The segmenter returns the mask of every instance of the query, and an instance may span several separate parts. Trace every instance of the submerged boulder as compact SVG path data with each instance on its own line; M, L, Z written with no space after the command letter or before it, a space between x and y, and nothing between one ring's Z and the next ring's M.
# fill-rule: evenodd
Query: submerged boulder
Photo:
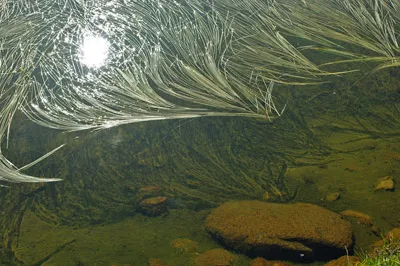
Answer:
M196 258L195 259L195 265L198 266L227 266L234 265L235 261L237 260L237 256L224 249L217 248L215 249L209 250L202 253Z
M287 259L300 261L333 259L342 255L352 246L352 231L351 224L345 220L340 215L318 206L304 203L286 204L269 203L258 201L237 201L225 203L213 210L206 220L206 230L215 238L234 250L253 256L259 256L271 259Z

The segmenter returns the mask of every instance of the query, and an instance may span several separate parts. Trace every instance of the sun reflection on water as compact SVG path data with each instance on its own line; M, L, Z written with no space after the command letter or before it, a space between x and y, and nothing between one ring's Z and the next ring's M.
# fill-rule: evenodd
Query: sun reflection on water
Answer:
M102 37L88 34L84 36L83 42L80 48L80 62L88 67L95 68L99 68L105 64L108 56L110 43L109 45L108 40Z

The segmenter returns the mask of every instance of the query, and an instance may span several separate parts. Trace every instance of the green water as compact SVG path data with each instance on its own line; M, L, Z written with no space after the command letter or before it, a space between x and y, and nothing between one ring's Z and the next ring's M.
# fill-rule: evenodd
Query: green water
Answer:
M346 105L343 110L327 109L333 102L325 102L324 109L317 115L288 110L282 117L273 123L239 118L211 118L130 125L88 134L65 134L43 129L29 123L15 122L9 157L22 164L30 159L32 154L38 154L62 142L70 143L65 148L29 171L34 175L64 178L62 182L35 185L15 184L3 189L1 198L3 209L2 226L5 233L3 252L15 263L33 265L146 265L149 259L155 257L173 265L191 265L198 254L220 245L204 231L205 218L210 209L227 200L236 199L263 199L264 193L274 186L287 193L289 197L269 199L274 202L308 202L323 206L335 212L351 209L366 213L372 217L375 225L384 233L400 223L399 192L374 192L377 179L387 175L398 176L400 148L396 119L396 106L371 101L368 113L346 114ZM170 214L160 217L146 217L138 212L136 198L140 188L158 185L169 199ZM354 222L355 250L366 249L381 237L372 234L372 229ZM170 244L176 238L187 238L199 244L195 252L179 252ZM333 192L341 192L340 200L328 203L324 197ZM251 259L240 254L236 265L247 265ZM284 161L288 168L279 179ZM380 88L389 93L391 88ZM25 142L33 145L21 145Z
M1 144L4 155L18 167L29 163L62 144L67 145L45 160L23 172L34 176L62 178L61 182L32 184L2 183L7 187L0 187L0 265L149 265L150 259L158 259L170 266L196 265L196 260L203 253L214 248L225 248L205 231L205 219L212 209L229 200L258 200L283 204L301 202L316 204L337 213L350 209L370 215L378 231L352 220L355 244L353 252L364 252L385 233L400 225L400 193L398 187L400 163L400 70L396 66L371 73L377 63L361 61L329 66L323 70L338 71L352 70L356 64L358 71L343 75L323 77L324 82L299 86L276 82L272 96L280 107L287 106L281 116L271 121L257 104L248 109L257 114L250 117L208 117L174 120L164 120L130 124L93 131L66 132L45 128L31 122L18 108L7 135ZM60 96L70 111L80 105L68 105L79 83L82 96L93 91L99 84L89 79L78 80L89 72L84 67L75 73L68 67L78 65L78 58L71 53L66 60L63 56L70 44L61 41L62 46L53 46L62 51L44 62L57 65L63 57L68 63L41 77L41 67L34 65L32 72L38 82L45 84L46 93ZM123 27L113 27L115 56L107 71L120 63L123 70L131 67L129 59L143 67L148 61L127 54L124 44L128 39L139 43L148 36L150 50L159 37L157 32L137 33L141 19L135 19L135 26L126 33ZM157 216L146 215L141 206L146 189L156 189L152 196L166 197L168 210ZM89 109L92 116L83 122L66 111L56 114L87 125L105 122L104 110L99 111L83 97L72 98ZM158 88L154 79L148 78L156 93L187 107L210 107L210 111L226 110L221 106L188 100L184 97L177 99ZM13 84L8 92L0 95L0 107L4 106L14 89L25 86L25 68L11 74L1 74L11 79L1 85ZM202 86L211 84L209 72L200 77L198 72L190 71L199 83L187 84L187 79L171 78L169 85L179 81L189 88L195 84L201 93L209 96ZM235 78L249 80L249 62L257 63L254 57L244 63L243 58L232 59ZM175 57L181 47L168 42L174 39L168 36L162 45L166 52L165 59L176 72ZM394 176L395 191L374 191L379 179L386 176ZM321 58L318 52L305 50L303 54L317 63L330 62L332 55ZM233 265L249 265L252 259L243 254L235 254ZM131 111L131 103L119 94L103 94L122 97L121 111ZM65 31L68 38L75 27L72 22L65 30L61 21L54 31ZM308 41L295 39L289 34L288 40L297 45L307 45ZM327 201L326 196L338 192L341 198L332 202ZM154 114L158 108L149 107L136 112ZM284 78L288 69L278 64L277 68ZM349 51L363 52L361 48L346 44ZM93 71L101 78L119 77ZM50 39L44 32L40 32L40 40L44 42ZM197 15L189 15L188 23L196 28L198 24L190 24ZM249 86L267 85L259 81L249 82ZM182 52L182 58L191 61L185 56L191 40ZM122 18L111 11L113 22ZM244 32L246 27L237 24L238 32ZM122 21L130 25L130 13ZM305 265L322 265L326 262L318 261ZM201 50L207 46L205 42L195 47ZM144 16L151 26L153 16ZM117 108L120 102L116 99L111 108ZM252 98L244 100L244 105L254 102ZM53 77L61 73L66 75L57 80ZM222 39L219 44L226 45L230 40ZM7 34L3 31L5 43L9 44ZM105 20L96 14L96 18L106 25ZM158 14L157 4L150 9ZM209 61L202 65L213 69ZM130 39L123 34L137 36ZM257 46L260 51L265 51L263 46ZM214 29L224 26L217 23ZM28 7L24 12L33 12Z

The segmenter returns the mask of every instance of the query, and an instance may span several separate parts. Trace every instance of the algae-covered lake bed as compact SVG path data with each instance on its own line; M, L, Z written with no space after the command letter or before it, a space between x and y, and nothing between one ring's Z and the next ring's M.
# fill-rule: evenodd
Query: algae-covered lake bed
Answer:
M162 195L172 199L168 206L169 210L157 217L146 216L137 209L133 209L130 213L125 210L116 217L93 223L74 223L70 215L79 216L80 211L85 216L85 210L81 208L93 208L88 201L77 210L61 214L64 220L57 220L57 211L45 211L55 217L37 215L38 206L46 207L42 202L27 206L20 216L20 223L12 245L12 250L17 262L26 265L147 265L161 261L167 265L196 265L196 259L204 252L218 248L224 248L236 255L232 265L250 265L253 258L236 252L215 239L205 231L206 218L214 207L193 205L184 205L185 200L191 203L197 199L184 196L180 199L170 190ZM293 199L282 202L280 198L271 198L272 202L283 204L301 202L316 204L337 213L347 210L352 210L371 216L373 225L366 225L353 218L349 219L352 225L356 254L369 250L371 245L381 239L381 235L400 225L399 193L396 188L399 165L400 146L397 136L372 137L358 129L350 130L347 126L352 117L348 117L349 121L332 119L312 119L312 131L334 150L328 156L318 156L317 164L314 155L300 157L285 171L285 185L297 193ZM380 191L374 190L381 177L394 176L394 190ZM326 262L319 261L313 263L287 262L291 265L324 265ZM113 203L109 202L107 207L101 206L103 215L113 211ZM339 193L340 197L332 201L326 199L330 193ZM252 199L268 202L264 194ZM123 205L138 207L127 200ZM139 187L135 187L133 195L137 195ZM131 186L132 180L124 180ZM97 195L102 195L103 191L96 191ZM66 223L67 219L72 221L70 226ZM80 191L81 195L91 192ZM331 130L331 134L326 134L327 130ZM66 191L57 193L72 193ZM241 200L239 197L231 200Z
M0 265L35 266L63 265L80 266L100 265L131 266L363 266L388 265L386 259L391 257L398 266L400 258L400 0L109 0L0 0ZM366 258L380 262L359 262Z

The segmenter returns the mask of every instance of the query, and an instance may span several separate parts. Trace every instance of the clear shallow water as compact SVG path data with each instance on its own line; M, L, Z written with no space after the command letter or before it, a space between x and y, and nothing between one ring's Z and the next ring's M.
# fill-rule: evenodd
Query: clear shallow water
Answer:
M249 189L243 180L243 187L232 188L223 174L236 179L207 159L211 149L226 151L228 144L238 146L237 157L249 159L253 168L241 164L240 169L249 173L264 173L263 168L256 168L257 162L251 155L259 153L264 147L259 144L250 149L251 140L243 137L239 140L221 139L224 132L230 137L232 130L222 130L230 124L234 125L239 121L220 121L224 126L219 131L206 142L199 141L203 138L198 132L210 133L214 119L203 119L203 126L208 126L207 130L201 131L194 125L202 123L196 120L163 126L169 130L180 130L179 138L159 138L163 131L156 123L116 129L100 132L89 138L84 146L79 145L61 152L53 158L37 166L37 170L51 177L51 172L65 174L62 182L37 186L19 185L6 188L3 200L14 198L13 207L23 211L8 215L8 219L23 219L21 226L15 230L21 233L14 244L19 258L28 264L44 258L48 251L60 246L58 241L67 243L76 239L49 259L48 263L73 256L89 265L103 255L106 265L112 263L145 265L147 259L153 256L182 265L196 256L195 252L191 254L175 254L170 242L177 238L188 238L199 243L199 252L220 246L204 232L204 222L209 208L229 199L262 199L263 195ZM390 174L396 176L399 163L396 156L398 150L396 136L373 138L359 131L358 127L346 127L354 121L352 117L331 118L327 116L311 120L314 133L333 150L327 155L298 155L288 169L284 179L285 187L297 195L289 202L307 202L323 206L335 212L352 209L366 213L372 217L375 224L383 233L398 225L398 192L374 192L374 186L379 178ZM165 217L145 217L137 212L135 198L139 189L149 185L161 186L170 199L170 213ZM365 249L380 238L372 233L370 228L354 223L355 249ZM207 175L211 170L201 172L188 163L181 164L188 149L198 148L195 155L191 155L192 160L203 167L219 171L221 175L213 175L214 182L226 182L225 191L208 185L210 179ZM334 202L326 202L326 194L341 191L341 198ZM195 126L197 138L191 136L189 144L185 144L183 136L191 132ZM243 257L238 265L247 265L248 258ZM150 241L145 245L138 247L136 241ZM192 144L196 138L204 149ZM135 138L135 145L129 146L129 138ZM28 222L24 219L39 219L43 222ZM95 247L86 246L85 241L91 241ZM99 143L103 143L106 152L99 149ZM134 129L134 133L124 135L125 131ZM125 236L121 240L113 230ZM46 224L37 229L32 224ZM266 176L266 180L275 180L274 176ZM280 150L293 150L281 145ZM103 233L97 232L97 228L104 228ZM119 143L115 143L115 136L119 136ZM105 244L107 236L112 243ZM227 145L215 147L220 142ZM67 158L61 165L60 158ZM127 158L126 151L133 155ZM277 163L277 174L281 166ZM339 124L345 130L338 130ZM123 250L119 245L127 245ZM43 234L43 240L37 236ZM91 229L94 233L86 234ZM46 250L39 253L35 250ZM105 240L96 241L100 237Z
M395 68L371 74L372 65L365 62L358 66L361 71L337 78L328 76L329 83L303 86L275 84L273 98L286 109L279 118L271 121L260 103L270 103L266 93L270 85L249 75L248 64L254 57L233 66L233 77L245 77L256 93L261 84L265 90L257 101L249 100L251 113L259 118L214 117L151 122L109 127L134 108L139 115L153 115L159 112L153 105L137 110L132 99L109 89L119 81L127 82L116 66L123 70L130 67L142 78L138 65L148 70L148 56L152 59L160 47L165 48L164 69L187 70L173 77L168 86L178 81L190 88L202 88L211 86L205 78L213 76L205 72L201 78L195 70L207 66L214 76L214 67L207 60L203 65L197 60L208 57L206 53L185 53L192 43L201 50L207 47L208 42L198 43L192 39L181 50L166 41L159 47L162 32L141 23L141 19L123 12L123 2L113 1L110 6L102 2L93 5L89 11L63 17L65 21L56 21L56 27L37 28L41 44L54 43L50 33L62 32L63 39L55 40L55 46L49 46L47 57L32 73L37 83L44 84L43 97L36 98L32 105L64 119L62 127L74 127L81 123L82 128L102 126L102 130L63 133L34 125L18 112L11 127L8 149L2 142L3 153L17 166L23 166L61 144L68 144L64 148L26 172L35 176L63 178L59 183L9 184L0 197L2 209L1 221L4 264L16 263L32 265L64 265L124 264L147 265L149 258L156 257L174 265L190 265L199 253L220 245L204 232L204 220L209 210L228 200L254 199L281 203L306 202L320 205L336 212L352 209L369 214L382 233L399 226L398 192L375 192L374 188L379 178L392 174L397 183L400 148L398 144L399 120L399 71ZM157 186L168 199L169 214L164 217L145 217L139 211L138 193L147 186ZM111 43L104 43L112 57L106 66L80 64L87 50L75 43L85 45L85 38L99 37L98 44L106 32ZM370 229L354 223L355 249L365 249L379 238ZM187 238L197 242L199 247L188 254L177 251L170 244L176 238ZM166 22L161 12L165 3L159 1L160 7L152 5L159 22ZM189 101L189 107L210 106L213 112L224 107ZM326 202L326 194L341 192L339 201ZM70 19L85 20L94 34L87 34L85 28ZM44 9L46 22L57 12L52 9ZM181 37L195 37L181 33L183 28L168 28ZM236 265L247 265L250 259L242 255ZM319 55L306 51L307 56L323 63ZM25 69L11 77L21 82ZM148 19L147 9L144 5L140 15ZM187 82L189 72L199 83ZM212 16L213 35L219 31ZM110 107L115 116L108 123ZM138 46L143 53L125 47ZM257 42L252 50L263 51ZM176 104L188 103L184 98L177 100ZM160 85L154 79L149 82L150 86ZM344 70L351 69L353 64L344 64ZM231 68L218 65L220 72ZM190 18L187 25L198 27ZM220 43L230 42L227 34ZM74 7L57 6L64 11ZM218 87L223 83L216 74ZM175 98L158 92L169 100ZM81 35L71 36L77 30ZM135 25L128 29L129 22Z

